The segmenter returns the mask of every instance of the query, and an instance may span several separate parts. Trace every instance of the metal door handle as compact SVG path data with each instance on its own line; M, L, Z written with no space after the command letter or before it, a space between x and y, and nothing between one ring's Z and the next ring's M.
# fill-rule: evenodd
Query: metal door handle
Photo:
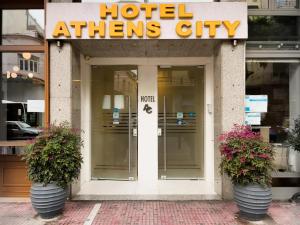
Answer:
M137 128L133 128L132 131L132 136L137 137L138 131L137 133Z
M159 135L157 136L162 136L162 128L158 128L157 134Z

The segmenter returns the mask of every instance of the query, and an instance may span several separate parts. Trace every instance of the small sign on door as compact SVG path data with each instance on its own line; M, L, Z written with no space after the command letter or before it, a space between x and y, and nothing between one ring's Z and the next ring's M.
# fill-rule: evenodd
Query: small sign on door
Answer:
M182 125L183 123L183 112L177 112L176 119L177 117L177 125Z
M120 113L118 112L121 111L117 108L114 108L113 113L113 124L119 124Z

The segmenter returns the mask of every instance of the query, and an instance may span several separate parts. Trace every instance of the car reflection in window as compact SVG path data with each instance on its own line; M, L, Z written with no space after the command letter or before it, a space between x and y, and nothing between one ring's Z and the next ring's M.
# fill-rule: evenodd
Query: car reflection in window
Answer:
M20 121L7 121L7 139L10 140L23 140L32 139L38 135L40 132L41 134L41 130L30 126L30 125L24 122Z

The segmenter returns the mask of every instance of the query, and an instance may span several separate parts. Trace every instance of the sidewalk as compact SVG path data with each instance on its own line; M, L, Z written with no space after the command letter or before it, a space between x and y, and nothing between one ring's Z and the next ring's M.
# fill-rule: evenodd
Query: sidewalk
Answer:
M237 213L237 208L232 201L107 201L93 202L79 201L75 202L67 202L63 215L55 220L49 221L40 219L32 208L30 203L0 203L0 225L77 225L81 224L92 225L197 225L206 224L225 225L261 224L300 225L300 204L293 204L286 202L273 202L269 212L270 217L262 221L250 223L238 218Z

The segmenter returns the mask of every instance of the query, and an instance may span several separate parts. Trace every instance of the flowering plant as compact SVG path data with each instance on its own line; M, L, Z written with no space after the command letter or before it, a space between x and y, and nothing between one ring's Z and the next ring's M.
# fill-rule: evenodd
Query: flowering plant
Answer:
M298 118L294 120L294 128L289 131L288 134L288 138L287 143L296 151L300 152L300 117L298 117Z
M35 140L26 147L24 158L28 167L28 175L30 180L34 182L41 183L45 185L54 182L60 187L64 188L71 182L79 176L82 160L80 149L82 145L80 134L76 129L72 129L68 122L63 122L57 126L53 125L47 128L43 129L43 132L37 136Z
M220 138L221 165L220 163L221 173L226 173L234 184L246 185L249 184L259 184L263 186L270 186L272 180L271 176L273 156L273 151L270 144L263 141L259 133L253 132L250 126L245 126L235 125L233 129L230 131L221 135Z

